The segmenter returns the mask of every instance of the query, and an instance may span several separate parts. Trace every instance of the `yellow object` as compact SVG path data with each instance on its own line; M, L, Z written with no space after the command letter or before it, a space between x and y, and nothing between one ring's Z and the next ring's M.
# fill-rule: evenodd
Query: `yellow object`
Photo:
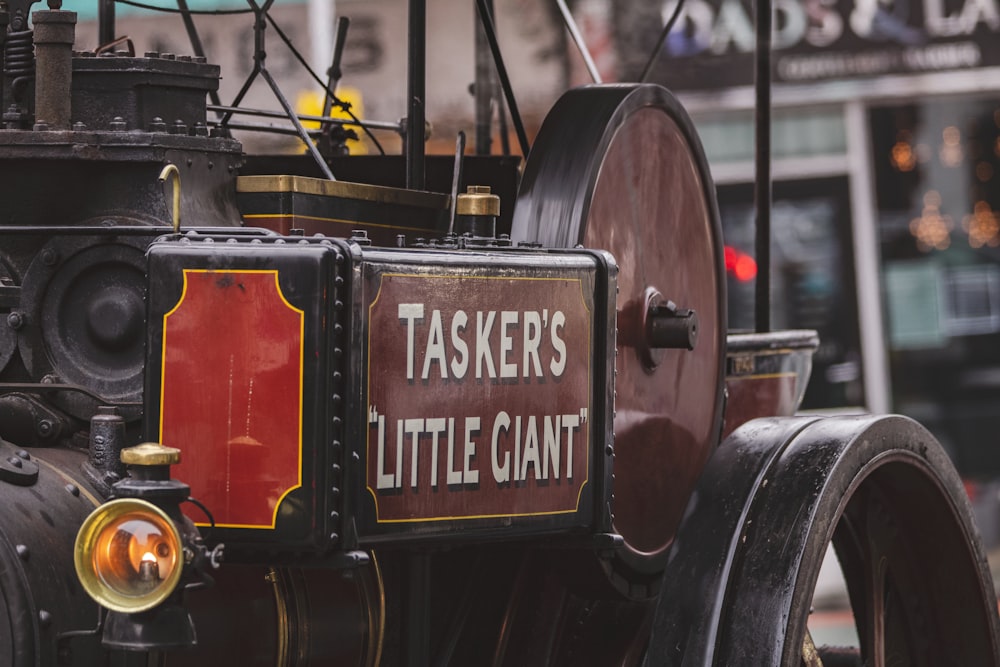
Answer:
M460 215L499 216L500 212L500 197L491 193L490 187L485 186L469 185L466 193L457 194L456 214Z
M121 450L121 461L127 465L172 465L180 463L180 449L168 447L152 442L147 442Z
M85 591L102 606L117 612L134 613L149 610L166 600L179 584L184 561L181 539L173 522L165 512L147 501L124 498L111 501L99 507L87 517L79 531L74 548L74 563L78 577Z
M323 92L309 90L300 92L296 99L295 109L298 114L320 116L323 112L323 104L324 96ZM339 86L336 92L338 99L351 104L351 111L357 119L362 119L364 109L362 93L359 89L348 86ZM367 149L363 140L350 143L350 151L352 155L367 154ZM330 112L330 118L350 119L350 116L335 105ZM320 123L316 121L302 121L303 126L308 129L319 129ZM360 137L364 133L359 127L353 127Z

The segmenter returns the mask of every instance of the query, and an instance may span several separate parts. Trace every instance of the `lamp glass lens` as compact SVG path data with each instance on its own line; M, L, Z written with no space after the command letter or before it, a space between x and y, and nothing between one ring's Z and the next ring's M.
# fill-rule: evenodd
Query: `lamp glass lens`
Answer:
M180 563L180 549L173 539L174 533L160 517L142 512L127 512L107 524L99 534L93 554L94 571L108 588L125 597L142 597L151 594L168 579L171 573Z

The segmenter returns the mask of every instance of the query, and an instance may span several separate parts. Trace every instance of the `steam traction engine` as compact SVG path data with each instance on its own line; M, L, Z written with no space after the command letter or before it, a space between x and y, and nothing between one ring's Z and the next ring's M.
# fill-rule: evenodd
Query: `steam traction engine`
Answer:
M543 124L513 194L510 160L471 161L449 195L370 182L312 178L308 161L280 173L267 170L227 134L231 109L210 120L203 98L218 87L218 69L198 57L73 52L72 13L55 8L33 12L34 58L30 57L29 3L9 3L0 157L4 203L0 229L0 663L15 665L527 665L1000 664L997 611L990 576L960 483L940 447L920 425L900 417L792 418L816 337L808 331L727 336L721 240L712 184L693 126L673 96L653 85L590 86L565 93ZM815 647L806 624L821 560L832 541L847 581L860 648ZM251 3L259 21L256 69L280 93L262 63L264 8ZM324 155L320 167L348 180L353 161Z

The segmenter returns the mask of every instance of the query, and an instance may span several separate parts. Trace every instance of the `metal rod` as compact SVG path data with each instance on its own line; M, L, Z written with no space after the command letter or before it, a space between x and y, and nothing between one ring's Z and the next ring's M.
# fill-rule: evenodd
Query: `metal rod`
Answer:
M229 122L224 127L231 130L235 130L276 134L281 135L300 136L297 130L292 126L285 127L267 124ZM209 127L217 127L221 126L221 121L208 120ZM310 137L317 137L321 134L321 130L308 130Z
M530 147L520 114L518 110L509 78L500 51L492 16L487 6L486 0L477 0L477 6L482 24L493 55L499 77L519 142L523 157L527 157Z
M408 14L408 74L407 83L408 109L405 142L406 170L406 188L422 190L425 188L424 158L425 154L425 80L426 56L426 0L410 0Z
M659 55L675 23L678 19L681 13L685 0L677 0L677 4L669 19L665 24L660 34L655 47L651 53L641 74L639 81L643 83L646 82Z
M118 406L142 406L143 402L114 400L95 393L83 387L77 385L62 383L43 384L29 383L4 382L0 384L0 391L19 391L37 393L66 392L76 392L92 398L105 405Z
M336 118L325 116L297 113L296 117L300 120L343 125L368 127L372 129L392 131L398 133L402 132L402 126L398 123L383 121L355 121L351 119ZM262 117L288 119L287 114L276 111L243 107L220 105L207 105L207 109L211 111L227 112L233 115L244 115Z
M333 97L342 75L341 64L342 56L350 21L348 17L339 17L337 21L332 63L328 71L328 76L326 89L324 92L323 115L328 116L331 112L333 101Z
M464 131L459 131L457 136L456 143L455 158L453 170L453 178L451 192L451 209L449 227L448 231L449 235L454 233L454 227L457 205L457 200L458 192L462 175L463 160L466 142L466 136Z
M325 160L319 152L315 144L311 139L308 133L297 116L293 108L284 96L277 84L273 79L267 69L262 67L260 73L271 88L275 96L283 108L284 108L289 119L295 127L299 135L305 144L308 151L315 161L324 175L328 180L335 181L336 179Z
M771 123L771 47L772 22L771 0L756 0L755 103L755 178L754 195L756 214L756 254L758 267L755 290L755 328L758 333L770 332L770 252L772 191L770 151Z
M556 3L562 15L566 27L569 32L583 59L586 67L594 83L601 84L602 80L588 48L585 43L576 23L569 9L564 0L556 0Z

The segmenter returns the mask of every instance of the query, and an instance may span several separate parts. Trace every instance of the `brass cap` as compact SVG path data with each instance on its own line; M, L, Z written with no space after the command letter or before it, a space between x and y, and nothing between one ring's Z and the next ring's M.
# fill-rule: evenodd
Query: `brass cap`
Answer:
M165 446L152 442L146 442L132 447L123 449L121 453L121 461L128 465L135 465L150 466L179 464L181 451L175 448Z
M500 216L500 197L492 193L489 186L480 186L472 185L467 187L467 192L457 195L456 214L464 215Z

